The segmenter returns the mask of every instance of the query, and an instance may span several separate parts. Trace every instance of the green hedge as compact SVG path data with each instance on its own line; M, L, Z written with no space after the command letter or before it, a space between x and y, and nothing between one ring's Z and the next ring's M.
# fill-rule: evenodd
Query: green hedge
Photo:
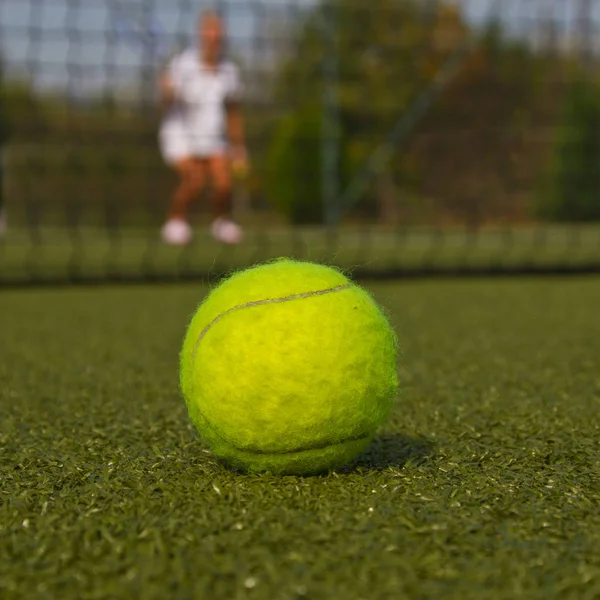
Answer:
M559 128L548 180L536 207L538 216L551 221L580 222L600 220L600 89L595 82L580 77L572 83L565 102L562 123Z
M320 108L302 108L280 120L274 131L268 152L265 170L265 190L271 203L294 224L321 224L324 219L324 209L322 184L323 180L322 152L322 117ZM340 143L340 158L339 171L336 175L340 184L344 185L348 179L347 175L349 170L345 140L341 138Z

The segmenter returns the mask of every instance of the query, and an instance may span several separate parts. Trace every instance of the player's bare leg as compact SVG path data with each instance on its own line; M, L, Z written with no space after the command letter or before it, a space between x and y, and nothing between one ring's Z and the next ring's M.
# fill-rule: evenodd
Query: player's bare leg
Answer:
M217 155L210 158L208 162L213 188L213 196L212 196L214 220L211 229L213 235L217 240L227 244L236 244L241 243L243 236L242 229L233 221L232 212L233 181L231 171L230 160L227 155Z
M187 213L189 205L196 200L206 182L206 166L203 160L191 158L180 160L175 167L180 177L180 182L172 197L171 206L169 213L169 219L178 219L187 220Z
M180 182L173 195L167 221L162 229L162 237L165 242L174 245L184 245L190 242L192 237L192 230L187 220L188 206L199 197L206 180L205 173L207 168L201 160L186 158L177 162L175 168L180 177Z

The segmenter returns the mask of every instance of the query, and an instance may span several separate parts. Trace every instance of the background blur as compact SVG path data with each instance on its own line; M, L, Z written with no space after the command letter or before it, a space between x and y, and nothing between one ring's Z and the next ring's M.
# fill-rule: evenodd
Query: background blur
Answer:
M200 198L194 211L195 242L182 250L163 245L158 234L176 178L161 161L157 143L156 75L169 58L194 41L195 15L209 4L194 0L0 0L0 135L2 154L0 177L0 283L194 278L282 255L328 261L367 276L467 272L600 271L600 91L598 87L600 0L376 0L226 0L210 4L222 13L229 30L229 54L243 69L246 92L245 112L253 170L236 188L236 216L247 230L247 241L241 247L225 248L212 241L207 231L210 217L206 201Z

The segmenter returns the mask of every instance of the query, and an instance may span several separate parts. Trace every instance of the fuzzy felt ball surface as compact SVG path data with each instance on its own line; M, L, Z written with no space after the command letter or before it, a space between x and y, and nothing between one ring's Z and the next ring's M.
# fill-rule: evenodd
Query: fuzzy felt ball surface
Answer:
M308 262L281 259L236 273L219 284L199 306L188 327L180 357L180 383L192 423L217 456L234 466L250 472L270 471L281 474L310 474L330 470L348 463L368 445L378 428L387 418L397 391L397 339L385 315L369 293L332 268Z

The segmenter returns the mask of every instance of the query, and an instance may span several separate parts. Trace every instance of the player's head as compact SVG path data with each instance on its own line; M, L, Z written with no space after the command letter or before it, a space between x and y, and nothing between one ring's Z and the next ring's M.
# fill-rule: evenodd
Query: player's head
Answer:
M206 10L200 14L198 21L198 34L199 44L202 50L203 55L210 60L216 60L221 54L224 41L225 33L223 21L217 12L213 10Z

